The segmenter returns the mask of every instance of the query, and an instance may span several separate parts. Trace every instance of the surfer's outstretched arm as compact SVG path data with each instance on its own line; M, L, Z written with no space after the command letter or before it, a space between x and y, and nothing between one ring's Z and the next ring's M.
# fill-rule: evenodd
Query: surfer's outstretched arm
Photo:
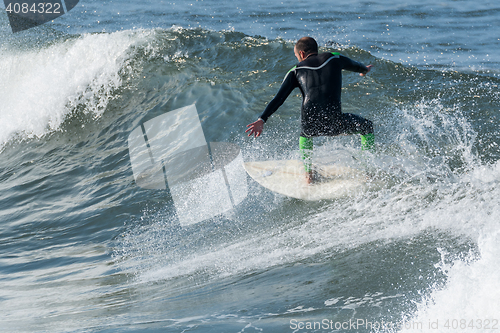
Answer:
M250 132L248 136L254 135L255 137L259 137L263 130L263 125L272 114L283 104L286 99L290 94L294 88L298 86L294 75L292 75L293 69L287 73L287 74L277 94L266 107L264 111L260 116L258 120L246 126L249 128L244 132Z
M253 133L256 139L258 137L262 134L264 122L260 117L258 120L246 126L248 127L246 131L244 132L251 132L247 135L250 136L251 136Z

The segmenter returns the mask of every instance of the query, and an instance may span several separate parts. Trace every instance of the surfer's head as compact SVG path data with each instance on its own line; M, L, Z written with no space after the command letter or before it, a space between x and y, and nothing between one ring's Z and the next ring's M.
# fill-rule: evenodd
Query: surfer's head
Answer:
M303 37L299 39L295 45L294 50L295 55L299 61L300 62L304 60L309 56L313 54L317 54L318 52L318 46L316 41L311 37Z

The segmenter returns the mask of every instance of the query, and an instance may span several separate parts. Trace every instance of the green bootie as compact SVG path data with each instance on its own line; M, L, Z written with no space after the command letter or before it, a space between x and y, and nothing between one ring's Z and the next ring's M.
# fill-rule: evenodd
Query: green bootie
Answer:
M375 139L374 138L374 134L372 133L371 133L364 135L360 135L361 141L361 150L365 151L369 151L373 152L375 150L374 143Z
M300 154L304 164L305 170L306 172L310 172L312 169L312 162L313 146L313 142L312 138L308 138L300 136L299 139L299 148Z

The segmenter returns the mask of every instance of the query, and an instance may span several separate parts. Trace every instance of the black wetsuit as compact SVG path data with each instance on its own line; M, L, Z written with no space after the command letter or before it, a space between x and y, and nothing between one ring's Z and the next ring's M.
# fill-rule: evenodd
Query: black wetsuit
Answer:
M260 117L265 122L284 102L294 88L299 87L302 93L303 99L301 113L301 119L302 129L301 136L305 137L326 136L333 136L341 134L366 134L373 133L373 126L372 122L357 115L341 112L341 96L342 76L341 72L343 69L355 72L368 73L368 68L362 64L339 54L326 52L316 55L311 55L291 69L287 74L277 94L268 105Z

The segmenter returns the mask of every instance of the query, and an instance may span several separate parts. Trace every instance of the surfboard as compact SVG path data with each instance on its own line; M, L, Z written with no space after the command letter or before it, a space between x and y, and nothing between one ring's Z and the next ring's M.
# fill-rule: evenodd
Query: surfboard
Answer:
M343 166L336 164L328 164L314 163L313 168L319 178L311 184L307 184L305 180L305 173L302 161L296 160L271 160L265 161L244 162L244 167L250 177L262 186L274 192L293 198L309 201L315 201L325 199L333 199L355 194L368 189L368 177L365 172L347 166Z

